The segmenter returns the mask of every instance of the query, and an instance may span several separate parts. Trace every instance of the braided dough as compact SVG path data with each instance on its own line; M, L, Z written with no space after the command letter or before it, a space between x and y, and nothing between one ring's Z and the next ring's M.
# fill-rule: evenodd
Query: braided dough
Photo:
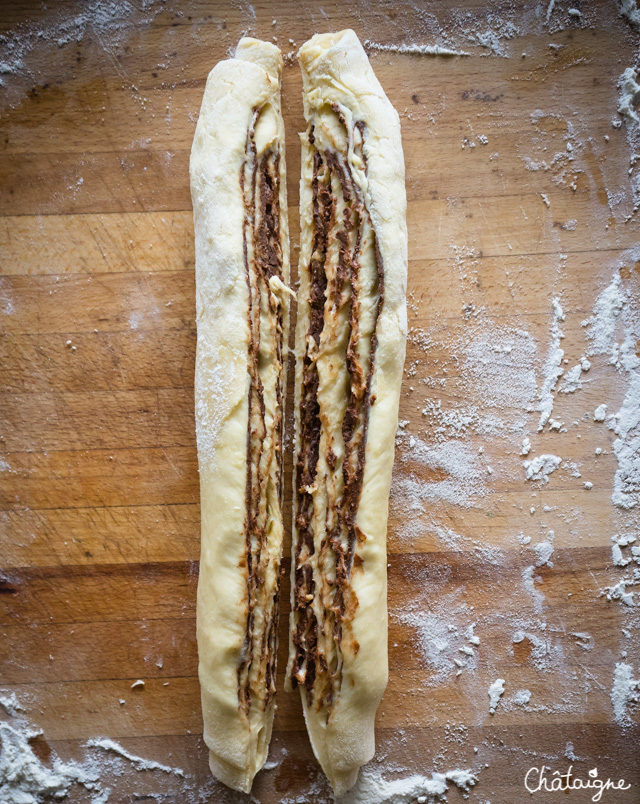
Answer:
M303 45L298 55L303 75L304 110L308 128L302 139L300 282L296 333L294 515L288 686L299 687L312 748L338 796L355 783L359 767L374 756L374 716L387 682L386 532L388 502L406 334L407 231L404 165L398 116L386 97L353 30L317 35Z
M228 786L247 792L267 756L274 714L279 572L282 549L282 401L284 385L283 336L289 325L283 292L288 281L288 234L283 123L280 108L281 55L277 47L254 39L241 39L233 58L218 63L209 74L192 148L190 166L196 252L197 347L195 381L195 408L201 495L202 540L197 605L197 634L205 743L209 746L211 771Z

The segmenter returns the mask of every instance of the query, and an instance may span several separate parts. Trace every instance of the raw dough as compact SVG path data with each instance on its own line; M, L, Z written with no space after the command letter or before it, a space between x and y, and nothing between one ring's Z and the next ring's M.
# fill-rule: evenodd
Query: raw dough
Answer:
M296 342L294 502L294 531L292 553L292 604L287 685L300 688L312 748L338 796L355 783L359 767L374 756L374 716L387 682L386 534L388 502L406 336L406 301L407 245L404 167L398 116L386 97L353 30L315 36L299 49L307 130L302 139L300 282Z
M288 327L285 285L288 281L288 234L283 123L280 108L281 54L276 46L253 39L240 40L234 58L220 62L209 74L193 143L190 166L196 249L197 346L195 384L195 407L201 495L202 541L197 607L197 631L205 742L209 748L211 771L228 786L247 792L267 756L274 712L279 572L282 547L282 401L284 385L283 336Z

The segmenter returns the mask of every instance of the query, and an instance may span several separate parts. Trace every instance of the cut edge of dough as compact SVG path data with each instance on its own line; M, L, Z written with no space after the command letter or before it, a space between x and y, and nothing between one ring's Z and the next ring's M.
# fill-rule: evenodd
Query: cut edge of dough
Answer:
M368 689L353 693L345 689L346 699L337 703L329 718L307 705L305 691L300 688L307 728L313 750L337 796L344 794L357 780L359 768L373 757L375 750L375 715L388 679L386 636L386 539L387 507L380 500L388 500L395 432L405 348L406 328L405 302L407 263L404 173L399 118L383 90L354 31L348 29L334 33L317 34L301 46L298 56L303 75L303 101L307 123L324 104L335 100L371 126L367 143L372 171L363 190L379 243L385 269L385 301L379 323L384 325L384 336L379 340L376 366L372 380L372 391L378 395L378 401L369 413L372 430L380 430L381 442L376 446L367 443L363 501L370 510L357 520L369 537L363 550L376 578L380 576L380 595L363 611L356 611L353 622L359 639L366 633L365 641L371 644L370 629L378 633L384 621L385 632L376 661L364 650L344 669L352 681L358 676ZM303 235L309 211L301 204L300 275L308 269L303 260ZM299 401L296 381L296 456L298 451ZM359 596L365 579L360 575L353 582ZM296 360L300 361L299 345L302 339L296 333ZM305 138L302 134L302 164L305 160ZM307 176L301 175L301 201ZM381 393L387 396L382 405Z

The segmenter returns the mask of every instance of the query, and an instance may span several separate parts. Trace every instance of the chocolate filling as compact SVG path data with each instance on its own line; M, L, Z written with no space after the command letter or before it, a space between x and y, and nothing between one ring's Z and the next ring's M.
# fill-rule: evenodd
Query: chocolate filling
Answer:
M271 517L270 507L276 506L280 515L282 506L282 388L283 311L271 291L268 280L275 276L282 279L282 251L280 239L280 156L278 148L271 148L258 157L254 133L261 111L255 110L248 133L240 183L244 201L243 250L248 296L248 319L249 329L248 364L249 382L245 501L245 543L247 610L245 635L237 671L239 704L247 714L252 705L260 704L265 710L275 695L275 665L277 646L277 629L280 556L271 554L268 543ZM269 412L265 403L266 385L276 403Z
M296 463L296 490L297 504L296 517L297 541L295 549L295 588L293 608L297 622L294 637L296 653L291 672L293 685L303 683L309 691L313 688L316 672L317 631L318 625L311 603L316 595L312 569L308 560L315 550L313 527L313 499L310 489L315 479L318 459L321 430L320 411L317 397L319 382L317 366L307 350L303 359L302 384L300 395L300 442L301 446ZM324 307L327 282L325 267L330 230L333 224L335 202L330 191L330 185L320 180L320 175L324 167L321 155L317 151L313 158L312 202L313 230L312 256L309 265L310 284L308 336L319 346L324 323Z
M294 655L290 668L292 686L305 685L308 701L318 700L318 705L330 706L341 686L343 643L358 602L351 586L352 568L363 563L356 554L357 541L365 538L355 524L362 489L371 393L371 386L377 342L376 328L384 298L384 270L374 230L360 187L354 179L346 153L319 147L311 124L307 137L313 149L312 196L312 251L308 266L309 282L308 296L309 320L299 399L299 443L296 470L296 518L297 540L294 551L293 641ZM346 316L348 335L344 357L348 379L347 400L340 428L343 445L341 460L336 455L328 437L324 456L329 475L318 477L318 463L323 430L319 398L319 377L316 362L323 332L342 310ZM376 296L370 333L362 332L362 252L365 230L372 236L375 278L368 294ZM312 560L318 540L314 520L314 501L311 486L328 480L326 521L315 562L317 567L315 580ZM359 153L366 170L366 159L362 149L366 128L360 121L354 126L359 135ZM347 125L337 106L333 110L346 133ZM328 263L332 243L335 265L332 272ZM352 639L350 648L356 653L359 645ZM353 129L347 139L354 144Z

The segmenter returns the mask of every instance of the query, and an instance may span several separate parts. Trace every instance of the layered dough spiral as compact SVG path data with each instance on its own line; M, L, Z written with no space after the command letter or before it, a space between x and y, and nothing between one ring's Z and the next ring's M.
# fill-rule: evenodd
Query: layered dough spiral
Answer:
M315 36L300 49L306 129L302 139L300 283L296 332L294 522L288 686L300 688L305 716L314 751L338 796L354 783L360 766L374 755L374 716L387 681L386 534L388 500L406 334L405 292L407 263L406 207L403 159L398 116L387 99L353 30Z

